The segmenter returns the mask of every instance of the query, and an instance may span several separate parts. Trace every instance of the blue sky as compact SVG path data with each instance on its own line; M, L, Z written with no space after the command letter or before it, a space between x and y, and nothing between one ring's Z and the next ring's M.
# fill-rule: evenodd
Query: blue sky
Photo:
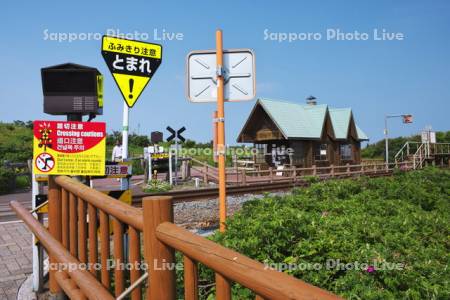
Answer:
M40 68L66 62L72 62L97 67L105 76L105 111L97 120L107 122L108 131L121 129L123 100L100 54L101 40L55 41L45 34L66 33L84 34L89 33L104 34L107 29L115 29L122 33L146 33L149 37L148 41L154 41L154 30L160 38L162 32L184 34L181 41L156 41L164 46L163 62L130 114L131 131L148 134L156 129L164 131L167 125L174 127L186 126L185 137L201 141L211 140L211 116L216 104L193 104L187 101L184 90L185 57L189 51L214 48L216 28L224 29L224 48L252 48L256 54L257 82L257 96L303 103L308 95L315 95L320 103L326 103L333 107L352 107L358 125L375 141L383 137L383 116L388 113L410 113L414 115L414 124L406 125L395 119L390 121L391 136L414 134L430 124L435 130L449 130L450 92L450 1L401 1L188 1L107 1L74 1L70 3L63 1L8 1L2 4L0 15L0 27L2 51L0 58L0 81L1 121L45 119L58 119L43 114ZM226 139L232 145L255 102L226 103ZM265 38L267 33L318 33L323 36L320 40L281 42ZM326 32L330 29L348 33L368 33L368 40L352 41L327 40ZM404 40L388 41L376 41L373 37L373 29L404 34Z

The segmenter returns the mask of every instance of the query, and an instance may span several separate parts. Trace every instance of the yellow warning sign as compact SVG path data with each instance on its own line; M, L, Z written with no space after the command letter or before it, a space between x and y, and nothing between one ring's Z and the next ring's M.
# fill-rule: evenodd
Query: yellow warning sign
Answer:
M161 63L162 59L162 45L107 36L104 36L102 42L102 55L116 83L120 90L125 101L130 108L134 105L156 71Z

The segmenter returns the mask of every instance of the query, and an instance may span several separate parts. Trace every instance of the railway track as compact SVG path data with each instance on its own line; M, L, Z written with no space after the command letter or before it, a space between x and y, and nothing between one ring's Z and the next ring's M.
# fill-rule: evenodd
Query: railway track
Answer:
M175 203L194 201L203 199L206 200L216 198L219 196L218 186L213 188L207 188L192 190L184 190L154 193L138 193L132 196L132 204L139 207L141 206L142 198L150 196L172 196ZM292 179L283 180L279 179L271 183L270 182L247 184L248 185L230 186L227 187L227 196L240 195L254 193L261 193L265 192L287 190L296 187L304 187L308 186L308 182L304 180L291 181ZM387 172L383 171L372 174L364 175L370 177L374 177L389 176L393 173L389 171ZM346 175L338 176L332 177L327 176L321 177L321 180L326 180L340 178L348 178L353 176Z
M227 186L227 195L232 196L250 194L254 193L255 194L266 192L288 190L295 187L304 187L308 185L307 181L301 179L294 181L291 179L278 179L274 182L250 183L246 185ZM140 192L133 194L132 201L133 206L140 207L142 203L142 198L149 196L169 196L173 197L175 203L203 200L218 198L219 192L217 187L191 190L183 190L155 193L146 193ZM9 201L3 201L0 204L0 222L13 221L17 219L14 213L9 206ZM31 209L31 194L24 193L1 196L10 198L10 200L16 200L29 209ZM366 174L365 176L373 177L388 176L393 172L383 172L385 171L372 174ZM340 175L334 177L324 176L320 179L324 180L340 178L346 178L351 177L351 175L339 176Z
M219 189L215 187L213 188L207 188L192 190L186 190L155 193L140 193L132 196L132 201L133 205L140 206L143 197L152 196L172 196L175 203L194 201L204 199L210 199L217 198L219 194ZM294 183L290 181L285 181L281 182L277 182L260 184L251 184L243 186L227 186L227 195L239 195L251 193L260 193L270 191L290 189L290 188L302 186L306 186L308 184L303 181Z

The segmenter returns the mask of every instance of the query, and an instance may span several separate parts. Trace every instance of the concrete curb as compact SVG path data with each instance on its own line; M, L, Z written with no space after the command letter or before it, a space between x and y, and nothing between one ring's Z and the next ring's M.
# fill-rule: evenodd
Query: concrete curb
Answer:
M36 294L33 290L32 285L33 281L33 277L32 274L28 276L28 277L22 284L19 289L16 300L36 300L38 299Z

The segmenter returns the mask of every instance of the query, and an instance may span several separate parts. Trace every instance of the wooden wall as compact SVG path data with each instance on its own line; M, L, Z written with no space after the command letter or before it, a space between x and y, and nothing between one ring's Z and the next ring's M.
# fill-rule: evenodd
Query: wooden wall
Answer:
M251 142L255 143L262 142L267 142L275 140L283 140L284 138L282 134L279 130L275 124L263 109L258 105L253 112L243 130L243 133L240 137L239 142Z

